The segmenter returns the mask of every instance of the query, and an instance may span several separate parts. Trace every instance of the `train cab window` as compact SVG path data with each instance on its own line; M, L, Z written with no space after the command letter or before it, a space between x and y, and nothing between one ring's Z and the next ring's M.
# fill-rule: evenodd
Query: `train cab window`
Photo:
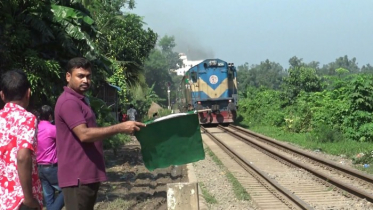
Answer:
M194 83L198 82L197 81L197 72L191 72L191 78Z

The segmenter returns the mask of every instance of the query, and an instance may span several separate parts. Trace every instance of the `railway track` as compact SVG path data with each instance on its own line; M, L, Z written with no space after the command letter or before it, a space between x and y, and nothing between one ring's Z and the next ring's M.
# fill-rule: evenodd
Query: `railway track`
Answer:
M310 153L289 145L239 127L234 126L224 127L220 126L216 128L202 128L204 142L216 154L247 190L260 209L373 209L373 177L356 170L344 167ZM234 164L231 159L235 160Z

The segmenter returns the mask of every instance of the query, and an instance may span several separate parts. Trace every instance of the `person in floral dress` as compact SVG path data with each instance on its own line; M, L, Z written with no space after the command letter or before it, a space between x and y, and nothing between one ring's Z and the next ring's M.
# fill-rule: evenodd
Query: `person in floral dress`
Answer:
M21 210L42 209L42 189L38 174L36 160L36 133L37 119L33 114L25 110L28 106L31 93L30 88L30 84L25 73L20 70L14 70L6 72L2 75L0 85L1 90L0 94L1 98L6 104L0 111L0 210Z

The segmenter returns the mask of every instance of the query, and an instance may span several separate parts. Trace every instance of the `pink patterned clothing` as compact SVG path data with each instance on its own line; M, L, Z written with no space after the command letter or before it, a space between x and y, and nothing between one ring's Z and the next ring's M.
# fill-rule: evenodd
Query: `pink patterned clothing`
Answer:
M4 107L0 112L0 210L17 210L23 201L24 197L17 170L17 153L19 149L26 148L33 151L32 164L33 167L32 172L32 192L34 197L38 200L40 205L42 206L42 190L41 183L38 176L35 151L37 147L36 134L36 123L37 125L36 117L17 104L11 103L6 103Z

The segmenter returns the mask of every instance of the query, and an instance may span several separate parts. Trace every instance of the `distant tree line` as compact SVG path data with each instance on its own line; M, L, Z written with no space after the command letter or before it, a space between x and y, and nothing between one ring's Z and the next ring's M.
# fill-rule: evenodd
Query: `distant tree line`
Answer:
M237 67L239 76L238 77L238 81L241 87L239 88L243 88L247 86L262 87L260 86L271 88L276 90L280 88L284 78L285 78L289 75L290 71L301 67L305 67L313 69L318 77L329 76L345 76L349 74L364 73L373 73L373 67L369 64L364 65L360 68L358 65L356 58L349 59L347 55L337 58L335 61L328 64L326 64L321 67L319 62L315 61L308 63L303 62L303 59L295 56L289 59L289 68L287 69L284 68L278 63L270 61L268 59L264 61L259 64L254 64L250 66L246 63Z

